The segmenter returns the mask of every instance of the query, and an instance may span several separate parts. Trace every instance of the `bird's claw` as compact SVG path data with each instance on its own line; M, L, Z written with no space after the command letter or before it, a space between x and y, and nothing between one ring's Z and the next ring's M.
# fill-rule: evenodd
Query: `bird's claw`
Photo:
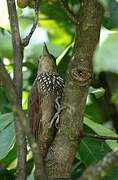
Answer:
M65 109L65 107L61 107L59 100L60 99L62 98L60 96L56 98L55 102L55 106L56 112L53 117L50 123L50 126L49 127L50 129L55 121L55 126L58 130L58 126L60 119L59 114L60 116L61 111Z

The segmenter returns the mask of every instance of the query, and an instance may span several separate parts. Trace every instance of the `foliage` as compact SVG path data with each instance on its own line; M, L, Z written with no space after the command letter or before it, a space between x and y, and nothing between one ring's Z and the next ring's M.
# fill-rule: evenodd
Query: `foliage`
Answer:
M116 136L116 130L114 126L114 115L111 109L111 101L114 106L118 106L118 92L116 84L112 84L112 78L109 80L114 90L112 95L108 99L107 95L108 87L104 85L104 83L100 78L102 72L113 74L117 79L118 75L118 55L117 51L118 47L118 2L114 0L103 1L99 0L105 6L105 17L104 15L101 31L100 43L97 48L94 55L94 81L90 89L86 106L84 122L84 130L91 133L101 135L107 135ZM23 68L23 108L27 114L27 105L28 93L36 76L37 66L37 62L42 50L42 44L45 40L48 47L52 54L54 54L57 58L57 63L61 76L65 78L65 74L72 52L72 48L74 40L75 27L69 20L67 16L60 6L58 2L52 1L47 2L42 0L40 6L39 25L31 40L30 45L26 48L24 57ZM8 178L15 179L14 175L16 167L16 159L15 136L13 120L13 115L11 111L9 103L5 95L4 89L0 86L0 179ZM72 178L75 179L80 177L85 168L89 165L96 162L104 157L107 152L118 149L118 145L116 141L102 141L85 138L81 141L80 150L77 154L75 160L72 170ZM5 0L3 0L1 8L5 9L4 15L0 13L0 43L0 57L3 61L11 77L13 72L13 58L11 40L11 36L9 26L7 19L7 9ZM33 10L29 8L21 9L17 7L17 10L20 24L20 28L22 37L27 34L33 21ZM32 179L31 176L33 166L32 157L29 149L28 160L28 171L29 179ZM71 7L75 13L79 12L79 8L78 1L69 0L68 2L70 9ZM118 172L114 171L106 179L112 180L114 179L118 179ZM1 21L1 17L6 17L5 22Z

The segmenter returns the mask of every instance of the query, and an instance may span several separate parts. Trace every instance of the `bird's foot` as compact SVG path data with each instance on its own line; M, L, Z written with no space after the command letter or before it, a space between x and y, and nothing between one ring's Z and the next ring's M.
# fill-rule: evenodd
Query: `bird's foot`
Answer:
M50 128L51 128L54 122L55 122L55 126L58 130L58 126L60 119L60 115L61 111L65 109L65 107L61 107L59 100L62 98L60 96L56 98L55 102L55 106L56 112L53 117L50 123L49 129Z

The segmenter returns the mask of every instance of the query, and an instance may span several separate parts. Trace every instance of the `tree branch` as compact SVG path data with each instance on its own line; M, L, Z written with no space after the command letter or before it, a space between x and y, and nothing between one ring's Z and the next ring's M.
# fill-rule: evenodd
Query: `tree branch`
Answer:
M118 151L114 152L111 152L106 155L103 159L104 160L99 161L98 163L87 168L86 170L80 179L81 180L98 180L102 179L109 174L112 170L114 168L118 167Z
M69 8L66 2L64 1L66 0L59 0L61 7L64 11L70 20L75 24L79 24L79 20L78 19L75 15Z
M77 25L76 29L75 46L74 44L73 54L68 68L66 81L63 95L62 106L66 106L66 109L61 112L60 122L59 129L57 133L54 141L49 151L46 159L47 161L47 166L49 179L54 178L70 178L70 170L76 153L78 149L81 138L79 138L79 142L75 140L77 140L82 131L83 127L83 118L89 86L92 78L92 60L93 54L99 39L101 23L101 19L103 14L103 9L97 0L82 0L82 6L80 10L80 21L81 21L80 25Z
M15 3L15 0L7 0L8 10L10 21L11 30L12 38L13 49L14 63L14 80L16 88L17 93L16 104L22 108L22 67L23 53L24 47L28 45L32 35L36 28L38 21L38 20L39 0L36 0L35 15L35 19L32 27L30 32L23 41L23 44L22 44L20 35L18 21ZM26 140L20 123L19 118L16 113L14 113L15 125L16 134L17 150L17 156L18 158L16 176L17 176L17 180L21 180L26 179L26 154L27 149Z
M39 6L39 0L36 0L35 13L35 17L33 23L33 24L29 33L22 41L23 48L24 47L26 47L28 45L31 38L37 26L38 22L38 18Z
M118 137L108 136L103 136L95 134L92 134L84 132L80 134L80 137L84 138L84 137L97 139L102 140L118 140Z
M43 180L47 180L47 177L44 162L41 154L40 149L38 145L35 141L34 137L32 135L30 128L28 124L25 116L23 111L22 110L21 106L17 103L17 92L14 84L5 68L2 62L0 60L0 81L3 87L5 88L6 92L8 98L10 103L11 103L12 109L17 118L16 117L16 121L18 121L22 129L22 130L28 138L29 144L30 142L31 149L33 153L33 155L35 166L35 179L37 180L41 179Z
M16 100L16 104L22 107L22 69L23 51L19 30L17 14L16 10L15 1L16 0L7 0L8 11L10 20L11 31L12 37L13 52L14 64L14 81L16 88L17 95ZM16 134L17 152L17 156L18 158L16 176L17 176L17 180L25 180L26 178L26 152L27 147L26 142L23 131L22 130L21 125L18 119L20 118L14 113L15 126Z

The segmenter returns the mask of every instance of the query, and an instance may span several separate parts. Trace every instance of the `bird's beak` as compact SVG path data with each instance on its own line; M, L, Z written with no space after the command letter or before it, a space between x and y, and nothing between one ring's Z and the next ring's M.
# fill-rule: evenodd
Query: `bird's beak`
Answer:
M46 45L46 43L44 43L43 48L43 52L42 56L44 57L45 56L49 56L50 54Z

